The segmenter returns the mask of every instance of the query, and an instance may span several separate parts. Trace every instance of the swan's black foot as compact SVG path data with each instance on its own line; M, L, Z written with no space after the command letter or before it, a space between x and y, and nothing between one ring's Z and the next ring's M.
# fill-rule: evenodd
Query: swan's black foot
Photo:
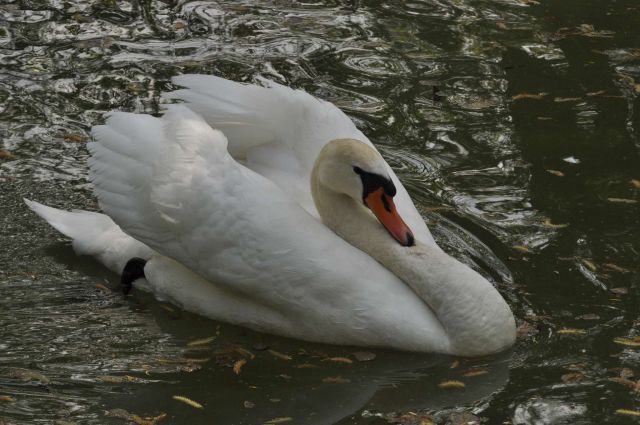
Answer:
M135 257L129 260L126 264L124 268L121 277L122 292L126 295L129 293L132 288L132 285L134 281L140 278L145 278L144 269L147 261L141 258Z

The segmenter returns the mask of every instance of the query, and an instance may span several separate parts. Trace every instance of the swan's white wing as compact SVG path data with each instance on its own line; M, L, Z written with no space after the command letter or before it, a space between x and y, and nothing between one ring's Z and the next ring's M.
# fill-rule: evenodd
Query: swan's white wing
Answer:
M317 217L317 211L311 197L309 180L315 159L324 145L331 140L339 138L354 138L373 146L367 137L359 131L351 120L333 104L316 98L301 90L295 90L268 80L261 80L264 87L233 82L219 77L203 75L182 75L174 78L172 82L187 88L164 94L169 98L184 100L190 108L202 116L214 128L219 129L228 137L230 154L251 169L267 178L276 184L306 210ZM433 244L433 240L424 222L404 188L390 167L389 172L398 190L395 201L398 210L417 237L427 244Z
M329 315L336 306L335 298L348 297L356 307L360 296L370 297L390 292L410 296L410 289L373 259L344 241L306 212L270 181L238 163L227 153L225 135L212 129L196 114L184 106L174 104L162 118L122 113L114 113L104 126L94 127L93 134L97 141L89 145L92 156L90 163L91 175L101 207L124 231L159 252L176 260L205 278L267 305L285 305L288 312L298 304L301 311L315 308ZM360 295L364 287L372 293Z

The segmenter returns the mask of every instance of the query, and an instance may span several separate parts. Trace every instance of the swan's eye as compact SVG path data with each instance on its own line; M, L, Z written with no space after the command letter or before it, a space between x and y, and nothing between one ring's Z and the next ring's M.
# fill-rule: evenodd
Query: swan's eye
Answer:
M385 194L391 197L395 196L396 192L395 186L389 178L376 173L372 173L362 170L359 166L354 166L353 169L356 174L360 175L363 185L363 200L371 193L381 188L383 188Z

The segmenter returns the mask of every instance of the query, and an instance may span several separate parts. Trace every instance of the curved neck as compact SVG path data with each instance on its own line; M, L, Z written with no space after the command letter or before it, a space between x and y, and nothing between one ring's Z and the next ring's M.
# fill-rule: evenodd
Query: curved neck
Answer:
M476 272L445 253L438 246L426 245L417 240L414 247L403 247L392 238L365 206L349 197L326 188L317 180L316 165L311 177L312 195L323 223L346 241L368 254L405 282L437 316L449 337L452 353L463 353L467 355L482 354L499 351L511 345L515 337L515 322L510 309L504 300L491 284Z

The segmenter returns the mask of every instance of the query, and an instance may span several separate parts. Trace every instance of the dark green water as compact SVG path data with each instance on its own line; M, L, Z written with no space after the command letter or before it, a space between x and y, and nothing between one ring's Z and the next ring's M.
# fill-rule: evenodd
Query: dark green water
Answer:
M640 3L636 0L584 0L274 1L166 1L4 0L0 6L0 165L0 423L121 424L133 421L116 408L145 417L168 413L162 424L260 424L278 417L296 424L359 424L420 423L420 415L432 415L434 423L457 423L453 413L469 413L489 424L635 424L639 418L616 413L617 409L640 410L640 393L633 388L640 375L639 340L638 271L640 260L640 114ZM376 359L360 363L353 354L360 349L315 345L257 334L178 311L138 292L127 299L96 284L116 289L117 278L90 259L75 257L67 241L31 214L21 202L22 196L63 208L96 209L87 179L85 139L91 125L101 122L103 113L112 109L156 113L160 91L170 89L169 77L182 72L211 73L246 82L259 75L306 90L339 105L377 145L401 177L441 245L491 277L515 311L522 333L514 349L498 356L470 360L372 350ZM201 411L171 398L182 394L204 405ZM443 380L462 380L465 389L440 389ZM206 346L188 347L188 341L216 335ZM248 361L237 376L230 367L242 358ZM290 360L266 351L265 347L289 355ZM348 357L353 363L327 360L334 357ZM211 359L202 364L184 358Z

